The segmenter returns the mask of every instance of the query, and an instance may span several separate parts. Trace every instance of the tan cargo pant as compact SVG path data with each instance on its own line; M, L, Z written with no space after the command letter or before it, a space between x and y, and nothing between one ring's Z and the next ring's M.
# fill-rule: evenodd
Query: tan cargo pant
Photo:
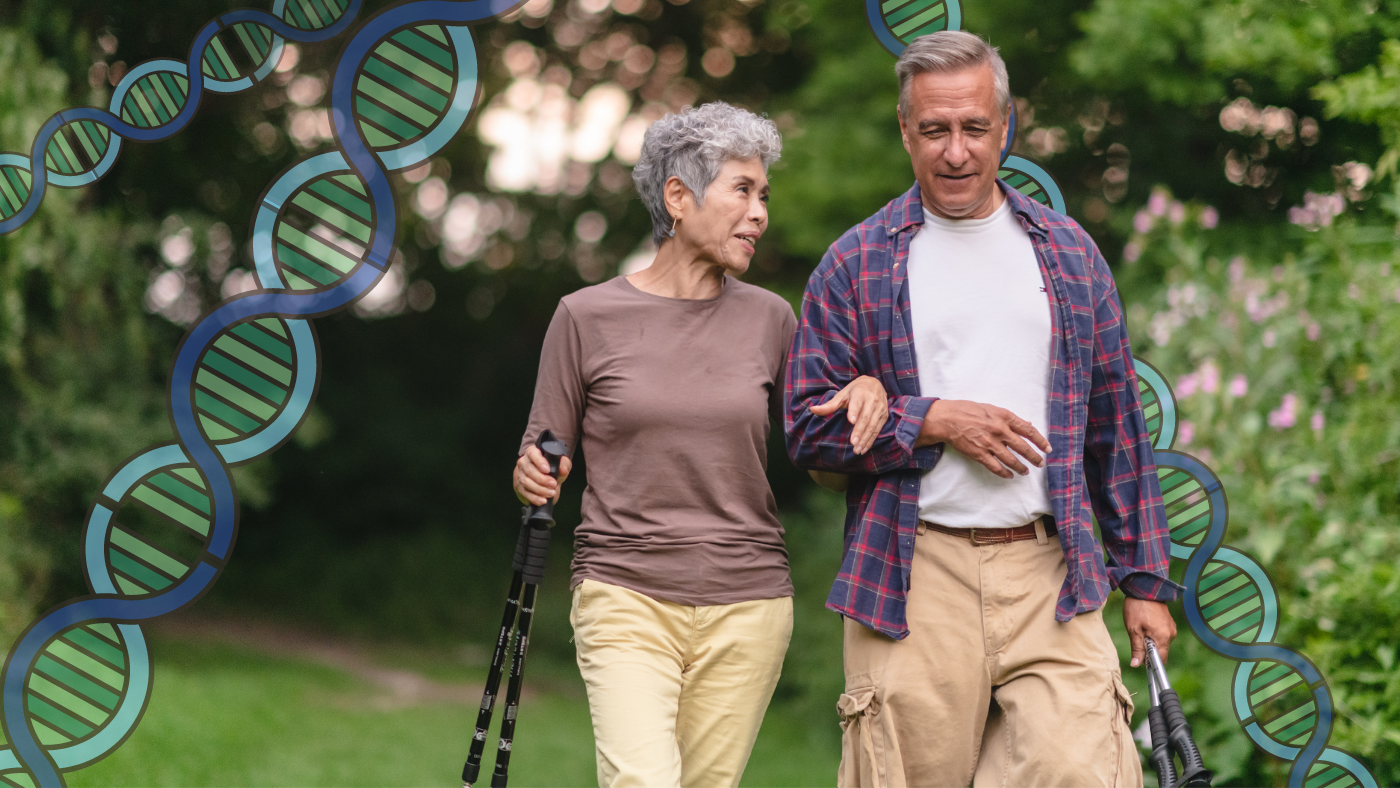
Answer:
M586 685L595 736L598 784L603 788L719 788L738 785L778 679L793 627L792 597L786 597L712 606L689 606L658 600L631 590L586 579L574 591L571 615L579 666Z
M975 547L968 539L919 528L908 603L909 637L899 642L846 619L844 642L846 690L837 703L844 735L838 785L844 788L973 786L977 788L1143 786L1141 764L1129 727L1134 706L1121 680L1118 655L1099 611L1080 614L1067 623L1055 622L1054 611L1067 566L1057 537Z

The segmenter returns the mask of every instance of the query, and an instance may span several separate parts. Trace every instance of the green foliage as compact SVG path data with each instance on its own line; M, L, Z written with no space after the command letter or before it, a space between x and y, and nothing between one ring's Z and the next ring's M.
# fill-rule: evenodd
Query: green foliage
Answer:
M1380 3L1333 0L1305 3L1280 3L1263 0L1169 0L1147 4L1130 0L1101 0L1081 19L1087 40L1075 50L1074 63L1081 74L1119 88L1144 90L1152 101L1186 106L1223 100L1233 92L1231 83L1239 78L1265 78L1284 92L1306 89L1321 79L1339 75L1356 53L1350 51L1378 32L1388 34L1396 29L1396 3L1390 2L1378 13Z
M1364 222L1354 211L1313 230L1291 227L1273 247L1255 245L1249 229L1202 230L1189 218L1175 223L1167 215L1146 221L1153 227L1132 240L1145 251L1120 279L1133 283L1139 267L1151 281L1164 271L1165 287L1129 306L1130 331L1137 340L1136 352L1164 372L1177 393L1180 423L1176 448L1198 456L1220 475L1230 505L1226 544L1252 553L1267 570L1281 603L1278 641L1312 658L1328 680L1339 713L1331 742L1360 756L1384 786L1400 780L1400 741L1385 734L1400 725L1400 674L1392 652L1400 636L1400 494L1395 465L1400 455L1400 307L1400 257L1394 245L1395 220ZM1246 780L1277 781L1279 765L1256 751L1244 773ZM1218 658L1191 665L1222 675L1234 665Z
M1380 176L1393 174L1400 157L1400 41L1386 40L1383 45L1379 61L1358 71L1315 86L1312 92L1314 97L1326 102L1328 116L1339 116L1375 125L1380 129L1383 141L1389 148L1376 167Z
M153 322L140 306L148 279L141 249L150 243L151 228L81 207L81 195L52 188L42 208L26 227L0 239L0 432L0 529L0 598L4 598L0 634L12 636L26 625L37 604L51 596L50 571L68 592L81 591L77 539L86 508L100 483L124 456L159 437L163 430L164 410L161 398L163 367L156 360L176 335ZM41 61L26 37L4 29L0 35L0 129L0 149L25 151L45 119L65 104L66 77Z

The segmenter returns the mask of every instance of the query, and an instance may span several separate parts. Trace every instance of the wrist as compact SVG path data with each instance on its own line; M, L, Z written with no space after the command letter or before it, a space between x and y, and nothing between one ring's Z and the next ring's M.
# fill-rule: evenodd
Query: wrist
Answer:
M930 405L920 426L919 432L914 444L915 449L944 442L945 438L942 434L942 421L940 417L942 400L935 399Z

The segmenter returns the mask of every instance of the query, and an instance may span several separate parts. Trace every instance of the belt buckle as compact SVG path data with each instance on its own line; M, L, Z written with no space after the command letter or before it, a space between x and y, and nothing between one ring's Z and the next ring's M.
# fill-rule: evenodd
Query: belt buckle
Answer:
M969 538L971 545L976 546L980 546L984 543L978 541L977 534L977 528L969 528Z

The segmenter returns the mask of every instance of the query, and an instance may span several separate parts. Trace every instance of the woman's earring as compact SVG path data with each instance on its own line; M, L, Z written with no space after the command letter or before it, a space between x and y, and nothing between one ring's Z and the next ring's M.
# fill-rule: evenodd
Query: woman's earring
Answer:
M673 224L670 230L669 235L673 237L675 233L676 224L680 218L677 216L673 218Z

